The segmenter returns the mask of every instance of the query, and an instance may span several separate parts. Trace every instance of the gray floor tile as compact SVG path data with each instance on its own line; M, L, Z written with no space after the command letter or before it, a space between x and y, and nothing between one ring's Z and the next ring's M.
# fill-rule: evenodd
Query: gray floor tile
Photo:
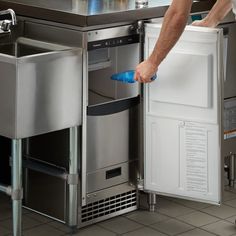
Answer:
M23 214L29 214L33 212L27 209L23 208L22 211Z
M65 232L66 233L72 232L71 231L70 227L69 227L65 224L55 221L51 221L53 222L49 222L48 225L50 225L50 226L60 230L61 231Z
M0 236L5 236L11 233L10 232L10 231L6 229L5 228L0 226Z
M164 234L155 230L150 228L145 227L125 234L122 235L127 236L145 236L143 235L150 236L166 236L166 234Z
M236 188L230 187L231 186L226 186L224 187L225 191L229 191L235 193L236 193Z
M159 201L157 203L157 212L158 212L171 217L176 217L182 215L184 215L190 213L194 211L194 209L190 208L188 208L184 206L168 200L164 199L159 199Z
M32 219L28 217L26 216L28 215L23 215L22 220L22 228L25 229L29 229L42 224L43 223L36 220ZM1 221L1 225L5 228L9 229L7 230L12 230L12 219L8 219L8 220Z
M225 219L226 220L234 224L235 224L236 216L236 215Z
M215 223L207 225L203 227L201 227L205 230L218 235L223 236L228 236L232 235L236 233L236 230L235 225L232 224L232 223L222 220Z
M201 210L201 211L209 214L216 217L223 219L229 218L230 217L236 215L236 208L234 208L223 204L220 206L212 206Z
M78 233L72 235L75 236L93 236L91 235L100 236L114 236L117 234L115 233L114 233L103 228L96 225L92 225L94 226L90 226L86 228L79 230Z
M28 217L32 219L36 220L43 223L48 223L53 221L53 220L49 218L39 214L35 213L31 213L33 212L29 213L28 212L27 217Z
M146 210L140 210L128 214L126 217L137 222L138 223L145 225L148 225L165 220L167 220L169 217L166 216L155 212L150 212Z
M219 221L219 218L214 217L202 212L197 211L183 216L178 217L180 220L197 227L203 226L214 222Z
M124 217L116 217L116 218L99 223L99 226L103 227L114 232L119 234L123 234L134 230L143 227L143 225L141 225Z
M201 229L197 229L197 228L193 230L191 230L182 234L177 235L179 236L215 236L215 234L210 233Z
M159 231L161 232L173 236L171 235L176 235L190 230L195 228L189 225L174 219L170 219L170 220L159 222L152 225L150 227L154 228Z
M224 191L223 196L223 200L224 202L230 200L236 199L236 193L229 191Z
M230 191L234 193L236 193L236 188L232 188L228 191Z
M236 199L232 199L234 200L229 200L224 202L224 204L232 207L236 208Z
M198 210L206 208L210 206L211 206L211 205L204 203L193 201L181 199L173 198L173 201L180 204L190 208L192 208L196 210Z
M43 225L27 230L26 229L23 233L24 236L58 236L65 235L65 233L46 224L43 224Z

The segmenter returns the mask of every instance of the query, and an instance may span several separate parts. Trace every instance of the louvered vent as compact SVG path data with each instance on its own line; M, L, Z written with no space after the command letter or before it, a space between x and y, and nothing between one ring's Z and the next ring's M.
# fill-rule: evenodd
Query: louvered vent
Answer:
M137 202L137 194L135 190L120 194L92 203L89 204L83 207L82 208L82 215L81 219L82 223L101 217L107 215L135 206L136 206Z

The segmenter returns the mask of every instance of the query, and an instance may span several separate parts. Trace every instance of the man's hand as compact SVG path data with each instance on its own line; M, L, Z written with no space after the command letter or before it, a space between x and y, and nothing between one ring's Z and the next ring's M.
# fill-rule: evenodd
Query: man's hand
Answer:
M148 59L144 61L137 66L136 69L134 77L135 80L141 83L148 83L152 82L152 78L156 73L158 68L157 67L150 59Z
M208 27L208 26L205 20L204 19L202 20L197 20L193 21L193 23L191 25L195 26Z
M199 21L195 21L191 24L195 26L216 27L219 23L220 23L232 8L232 1L230 0L217 0L215 4L208 14L203 20Z
M212 27L212 28L216 27L218 23L215 21L207 21L207 19L205 18L202 20L198 20L194 21L191 25L195 26L206 27Z

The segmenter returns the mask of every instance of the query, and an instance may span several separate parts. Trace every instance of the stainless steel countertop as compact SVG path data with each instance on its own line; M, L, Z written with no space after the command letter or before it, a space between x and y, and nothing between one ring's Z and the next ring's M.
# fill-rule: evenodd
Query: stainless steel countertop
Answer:
M52 21L60 23L68 24L82 27L116 23L161 17L164 15L167 9L170 4L171 0L149 0L149 4L148 8L138 9L135 8L135 0L0 0L0 9L11 8L16 11L17 15ZM192 12L206 11L210 9L216 0L202 0L194 2Z

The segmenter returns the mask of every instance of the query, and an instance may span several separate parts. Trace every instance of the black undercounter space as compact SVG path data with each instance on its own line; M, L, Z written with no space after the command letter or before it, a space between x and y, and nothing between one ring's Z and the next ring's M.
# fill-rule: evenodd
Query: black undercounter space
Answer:
M149 0L149 4L148 8L139 9L135 9L135 0L39 0L0 0L0 9L12 8L18 15L67 24L83 27L108 24L127 22L144 19L162 17L165 13L171 1L169 0ZM209 10L216 0L203 0L193 2L192 12L200 12Z

